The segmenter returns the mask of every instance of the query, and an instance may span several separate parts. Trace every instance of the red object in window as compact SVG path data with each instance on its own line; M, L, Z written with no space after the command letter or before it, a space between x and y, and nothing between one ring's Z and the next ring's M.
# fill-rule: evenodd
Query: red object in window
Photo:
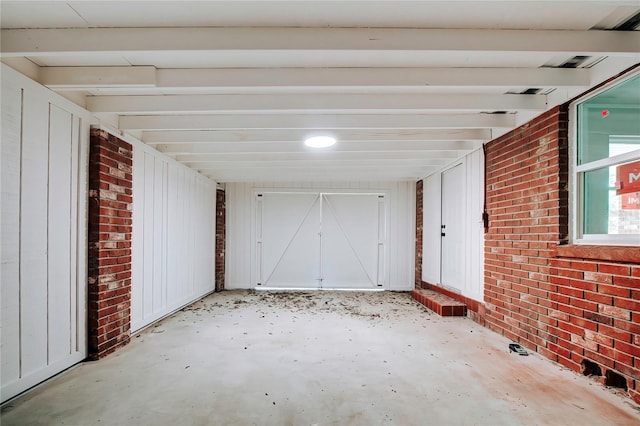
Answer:
M616 168L616 180L618 185L616 185L616 195L619 195L640 192L640 160L635 162L621 165Z
M640 210L640 191L635 193L625 194L622 195L622 199L621 208L624 210Z
M602 118L605 118L609 116L610 115L610 111L606 109L605 109L601 111L601 114Z

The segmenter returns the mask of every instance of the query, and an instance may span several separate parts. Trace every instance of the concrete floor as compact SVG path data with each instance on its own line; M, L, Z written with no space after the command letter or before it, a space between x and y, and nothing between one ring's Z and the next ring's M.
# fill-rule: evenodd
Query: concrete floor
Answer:
M211 295L132 338L132 344L100 361L81 364L6 405L2 410L1 425L292 425L445 425L468 424L493 425L623 425L640 424L640 412L629 400L599 385L595 380L576 374L534 354L526 357L508 353L508 340L464 318L440 318L412 300L407 293L355 293L341 292L285 293L238 291Z

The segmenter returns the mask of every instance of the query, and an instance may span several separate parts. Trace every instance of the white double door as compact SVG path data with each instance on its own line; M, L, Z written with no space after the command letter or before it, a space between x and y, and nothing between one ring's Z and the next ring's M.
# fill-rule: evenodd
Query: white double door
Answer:
M465 250L464 243L465 239L464 207L464 168L462 164L458 164L442 173L441 190L441 284L463 292L465 282L463 260L465 256Z
M264 192L256 195L257 216L256 229L258 286L273 288L375 289L385 288L385 249L386 233L385 216L386 206L384 194L372 193L333 193L311 192L300 193Z

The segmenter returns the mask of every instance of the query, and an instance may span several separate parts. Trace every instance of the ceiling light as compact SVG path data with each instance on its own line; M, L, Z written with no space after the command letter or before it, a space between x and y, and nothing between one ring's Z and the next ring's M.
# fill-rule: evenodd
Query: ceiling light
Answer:
M316 148L324 148L332 146L336 143L336 139L332 137L328 136L314 136L316 137L311 137L305 140L305 145L309 147Z

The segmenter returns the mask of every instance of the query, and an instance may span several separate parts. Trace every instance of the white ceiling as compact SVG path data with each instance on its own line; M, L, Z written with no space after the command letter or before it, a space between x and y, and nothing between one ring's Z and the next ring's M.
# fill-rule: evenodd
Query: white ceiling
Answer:
M138 138L217 181L328 181L415 180L430 174L475 148L633 65L640 62L640 31L608 31L640 13L639 0L365 1L1 1L1 60L90 110L103 124L115 127ZM303 147L305 136L326 133L337 136L338 144L321 152ZM558 67L577 55L586 57L576 68ZM522 94L526 89L539 89L533 94Z

